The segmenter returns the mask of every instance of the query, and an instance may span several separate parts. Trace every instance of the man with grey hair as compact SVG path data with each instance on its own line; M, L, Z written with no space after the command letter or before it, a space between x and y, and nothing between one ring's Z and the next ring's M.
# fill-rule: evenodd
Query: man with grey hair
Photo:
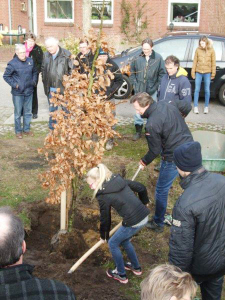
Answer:
M63 76L71 74L73 66L72 60L70 58L71 54L68 50L64 49L59 46L59 42L55 37L50 37L45 40L45 43L47 50L44 54L41 71L42 73L42 79L45 93L48 98L49 104L49 109L50 113L55 111L59 108L55 106L51 103L52 93L56 93L58 88L60 90L60 94L64 94ZM49 127L52 131L54 129L53 125L55 122L50 115L49 122Z
M39 279L32 275L33 267L27 264L23 264L23 256L26 250L26 244L24 240L24 228L22 222L12 211L9 207L2 207L0 210L0 299L15 299L20 300L27 299L31 300L42 299L47 299L74 300L76 299L74 294L69 287L64 284L54 280L44 279Z
M33 62L32 58L26 56L26 51L25 46L21 44L17 44L15 49L16 55L7 65L6 69L3 76L4 80L12 87L11 91L13 100L14 108L15 133L17 138L22 139L23 135L28 136L33 136L33 134L30 130L30 126L32 115L32 108L33 92L34 88L37 84L38 74ZM21 122L22 110L23 112L23 129L21 126Z

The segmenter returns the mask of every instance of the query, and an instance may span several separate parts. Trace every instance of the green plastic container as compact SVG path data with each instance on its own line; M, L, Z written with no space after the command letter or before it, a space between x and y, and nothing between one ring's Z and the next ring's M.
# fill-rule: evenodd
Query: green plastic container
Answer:
M199 142L201 144L202 150L203 165L207 170L212 171L225 172L225 134L220 133L211 131L204 131L198 130L200 131L196 131L192 132L194 140Z

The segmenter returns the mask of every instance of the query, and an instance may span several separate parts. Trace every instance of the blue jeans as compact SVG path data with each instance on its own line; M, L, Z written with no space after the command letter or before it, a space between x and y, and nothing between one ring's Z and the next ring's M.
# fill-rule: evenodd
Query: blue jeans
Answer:
M119 247L122 246L124 249L131 263L134 268L138 268L140 267L138 259L136 253L132 244L130 240L132 236L136 234L139 230L145 226L146 225L141 225L143 226L135 227L127 227L121 226L116 232L109 240L108 243L110 251L117 269L117 272L122 275L126 274L123 257L121 251Z
M171 186L178 175L178 173L175 163L162 160L161 161L161 165L155 193L155 206L156 204L154 220L156 224L162 227L164 226L164 216L166 212L168 198L168 194Z
M199 73L196 73L195 82L194 102L194 107L196 107L198 106L199 94L201 86L202 79L204 79L204 83L205 99L205 107L208 107L210 98L210 87L211 77L211 73L207 73L203 74Z
M20 95L20 96L13 95L14 112L15 132L16 134L24 132L29 132L30 130L30 126L32 115L31 110L32 112L32 104L33 94L32 94L28 96L24 96ZM22 131L21 124L21 116L23 110L23 129Z
M55 107L54 104L53 105L50 101L51 97L52 99L51 90L48 97L49 107L49 111L50 113L55 111L58 110L58 106ZM51 116L49 116L49 129L54 130L53 125L54 124L56 124L56 120L53 120ZM54 92L53 90L52 92Z
M140 114L136 113L134 116L134 124L137 125L143 125L144 123L143 119L141 118ZM151 96L156 103L157 101L157 91L152 95Z

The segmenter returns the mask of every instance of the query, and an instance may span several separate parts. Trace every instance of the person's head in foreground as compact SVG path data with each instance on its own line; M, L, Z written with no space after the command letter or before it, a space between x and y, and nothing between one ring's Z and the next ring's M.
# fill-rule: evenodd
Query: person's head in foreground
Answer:
M57 39L53 37L49 37L45 40L45 44L48 51L51 55L55 55L59 50L59 43L58 39Z
M90 187L90 188L94 190L94 198L98 191L98 190L102 188L102 183L103 185L104 181L109 181L112 175L112 172L103 164L98 164L98 166L93 168L87 173L86 180Z
M90 50L88 46L89 46L89 44L87 40L81 40L79 44L79 48L80 52L84 55L88 54Z
M101 48L99 49L98 60L101 60L103 63L104 65L106 63L108 59L108 54L109 56L108 52L105 51Z
M144 92L140 92L131 97L130 102L134 107L137 113L141 115L145 114L144 113L150 105L154 102L152 98L148 93Z
M168 264L164 264L158 266L151 270L150 274L141 282L141 300L192 300L196 293L197 285L190 274L185 272L181 271L181 269L175 266Z
M16 44L15 48L15 52L17 56L21 61L25 61L26 59L26 50L25 45L21 44Z
M178 58L172 55L170 56L168 56L165 61L165 67L169 76L171 76L177 73L178 69L180 65L180 62Z
M17 265L22 263L23 255L26 250L26 244L24 240L24 227L22 222L12 211L9 207L1 207L0 210L0 268L8 267L13 265Z
M177 167L179 173L181 177L187 177L189 174L202 167L202 161L201 146L199 142L193 141L181 145L177 147L174 151L174 162Z
M143 40L142 43L142 50L145 56L149 57L151 55L153 48L152 50L153 46L153 41L149 38L147 38Z

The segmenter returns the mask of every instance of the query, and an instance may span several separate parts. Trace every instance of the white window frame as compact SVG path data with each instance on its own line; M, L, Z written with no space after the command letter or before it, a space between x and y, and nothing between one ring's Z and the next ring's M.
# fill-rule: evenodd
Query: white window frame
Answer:
M54 23L54 22L57 23L74 23L74 0L72 0L72 19L58 19L48 18L47 11L47 0L44 0L45 17L45 22Z
M201 4L201 0L169 0L168 3L168 21L167 25L169 26L171 22L173 22L175 28L176 27L199 27L200 21L200 14ZM188 22L177 22L170 21L171 11L171 4L173 4L174 3L185 3L192 4L190 3L198 4L198 19L196 23Z
M111 8L112 6L112 19L110 20L103 20L103 24L113 24L114 14L114 0L109 0L107 1L111 1L112 5ZM100 24L101 22L101 20L93 20L91 19L91 23L94 24ZM91 17L92 17L92 11L91 13ZM101 1L103 2L103 0L98 0Z

